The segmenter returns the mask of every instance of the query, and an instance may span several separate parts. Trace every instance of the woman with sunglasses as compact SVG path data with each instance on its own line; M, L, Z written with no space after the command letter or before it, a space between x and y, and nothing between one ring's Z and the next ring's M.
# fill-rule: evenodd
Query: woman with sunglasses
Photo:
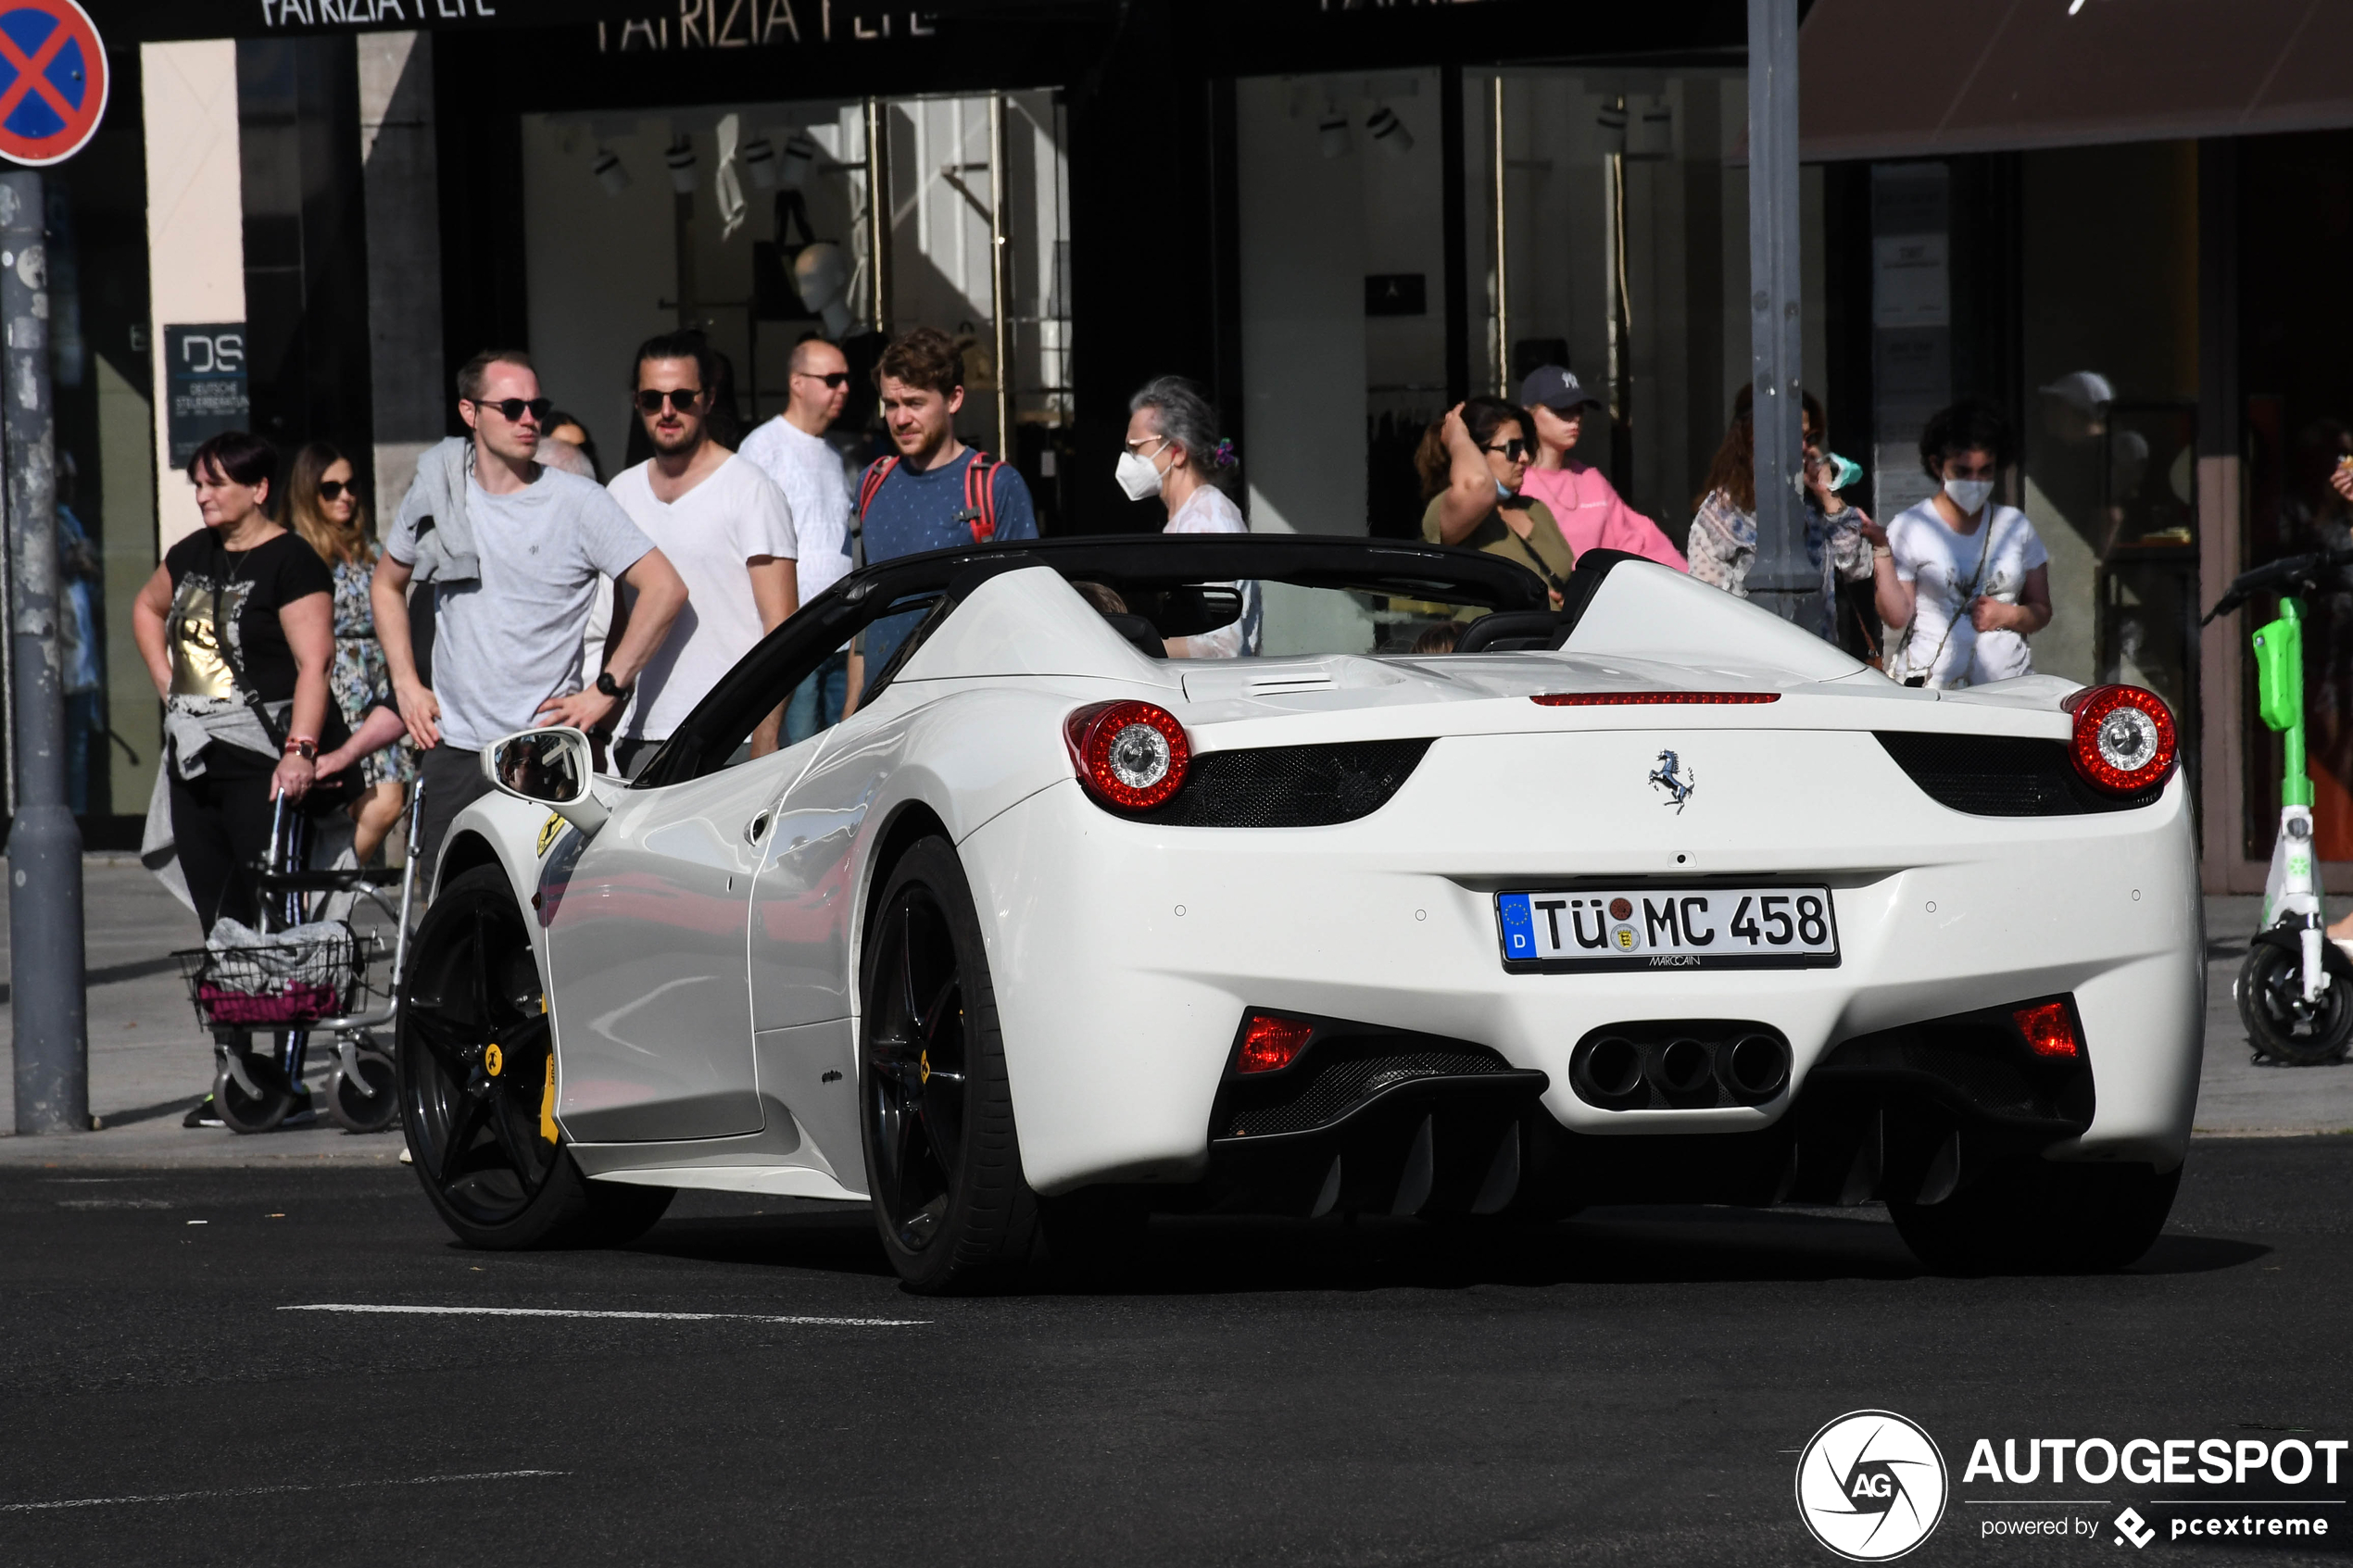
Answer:
M1842 636L1838 583L1865 581L1872 576L1872 546L1885 537L1866 515L1839 496L1824 448L1827 433L1822 407L1812 395L1801 393L1801 467L1806 487L1806 545L1811 564L1819 574L1822 602L1814 630L1827 641L1850 643L1858 655L1870 652L1871 632L1845 615ZM1730 426L1707 473L1686 543L1692 577L1743 597L1757 547L1753 387L1743 385L1736 396Z
M348 727L359 732L373 706L392 706L389 669L376 631L369 590L378 553L368 514L358 490L352 463L331 444L314 441L298 450L290 470L287 510L294 529L329 567L333 574L334 653L329 672L330 691ZM361 761L360 792L350 809L356 826L354 847L360 863L367 864L401 814L416 763L406 746L396 746L370 754Z
M1459 404L1426 433L1416 459L1428 503L1421 524L1427 542L1467 546L1511 559L1535 572L1545 581L1554 608L1559 608L1575 557L1550 509L1541 502L1520 494L1533 455L1528 417L1519 407L1497 397L1477 396Z

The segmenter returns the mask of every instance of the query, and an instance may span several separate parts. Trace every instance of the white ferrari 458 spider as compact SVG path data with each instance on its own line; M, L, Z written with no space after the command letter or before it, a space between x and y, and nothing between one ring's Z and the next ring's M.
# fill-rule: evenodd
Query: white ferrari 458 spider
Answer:
M869 1201L889 1260L917 1290L967 1289L1036 1259L1102 1245L1152 1210L1554 1218L1593 1202L1886 1203L1912 1250L1937 1270L2120 1266L2161 1230L2190 1137L2204 1016L2200 896L2171 715L2149 692L2033 677L1947 693L1900 686L1764 610L1631 556L1589 553L1558 608L1518 565L1466 550L1365 540L1193 535L995 545L870 566L820 596L749 653L632 781L597 775L578 731L530 731L484 752L495 791L452 824L409 967L399 1056L406 1135L425 1191L460 1238L493 1248L639 1232L682 1187ZM855 636L873 672L852 717L779 750L753 741L795 685ZM1257 657L1188 658L1196 639L1242 620L1259 632ZM1410 652L1421 632L1464 622L1451 652Z

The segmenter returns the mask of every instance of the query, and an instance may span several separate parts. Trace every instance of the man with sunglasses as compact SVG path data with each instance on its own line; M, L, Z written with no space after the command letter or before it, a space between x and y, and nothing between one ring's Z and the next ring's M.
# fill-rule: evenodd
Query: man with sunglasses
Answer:
M634 522L656 544L689 587L691 608L648 664L623 722L613 759L620 771L630 776L748 651L797 608L795 566L800 548L786 496L763 470L711 439L710 390L718 386L717 358L700 332L678 332L649 338L637 350L633 392L635 409L655 455L615 477L608 488ZM624 640L631 615L627 595L617 595L607 646ZM753 756L775 749L778 712L762 724L752 739Z
M846 357L835 345L812 336L796 345L789 361L788 407L746 437L738 455L765 472L785 494L800 548L796 566L798 602L807 604L849 571L850 496L842 453L822 437L840 416L848 399L850 373ZM789 745L838 721L848 699L848 650L837 653L795 689L785 712L784 735Z
M535 458L549 409L527 356L518 351L486 351L469 361L457 377L459 413L471 433L427 450L385 544L371 585L374 616L402 719L423 755L423 840L427 879L450 820L489 787L479 773L478 752L503 734L541 723L593 727L617 712L687 601L687 588L673 567L606 491L592 481L541 466ZM595 688L582 690L581 641L599 576L612 576L637 593L630 626L610 646ZM431 688L421 679L409 632L407 594L413 579L434 595L435 623Z

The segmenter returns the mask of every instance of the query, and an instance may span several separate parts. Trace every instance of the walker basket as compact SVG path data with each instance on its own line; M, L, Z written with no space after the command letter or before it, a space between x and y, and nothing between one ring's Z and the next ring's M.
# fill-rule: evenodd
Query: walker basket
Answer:
M200 948L175 952L200 1022L211 1028L295 1029L349 1011L376 943L340 926L303 941L250 947Z

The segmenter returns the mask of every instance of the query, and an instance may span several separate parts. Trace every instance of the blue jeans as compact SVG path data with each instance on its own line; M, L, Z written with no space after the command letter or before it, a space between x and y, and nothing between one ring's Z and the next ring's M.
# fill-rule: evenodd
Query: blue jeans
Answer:
M839 721L848 696L848 652L836 652L797 686L787 703L784 722L786 745L796 744Z

